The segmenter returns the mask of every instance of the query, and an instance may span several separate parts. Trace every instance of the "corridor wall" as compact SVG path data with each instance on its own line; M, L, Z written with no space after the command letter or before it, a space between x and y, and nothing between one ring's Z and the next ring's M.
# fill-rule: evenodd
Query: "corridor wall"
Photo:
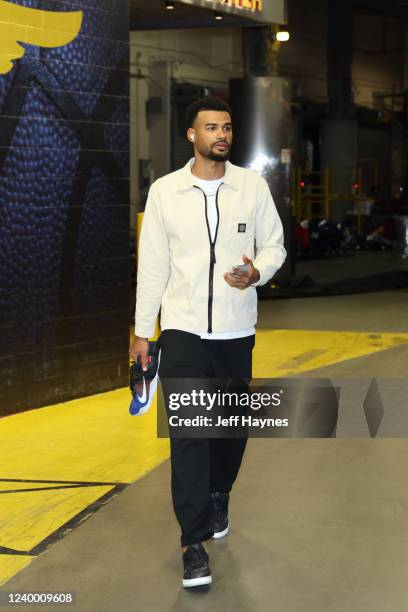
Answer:
M126 385L128 378L130 260L129 255L129 21L128 0L0 0L0 416Z

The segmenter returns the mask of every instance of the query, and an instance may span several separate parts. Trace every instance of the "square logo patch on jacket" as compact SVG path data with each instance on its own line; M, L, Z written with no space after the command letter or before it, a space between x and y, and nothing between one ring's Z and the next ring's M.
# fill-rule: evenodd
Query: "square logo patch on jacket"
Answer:
M244 233L246 230L246 224L244 223L239 223L238 226L238 232L240 233Z

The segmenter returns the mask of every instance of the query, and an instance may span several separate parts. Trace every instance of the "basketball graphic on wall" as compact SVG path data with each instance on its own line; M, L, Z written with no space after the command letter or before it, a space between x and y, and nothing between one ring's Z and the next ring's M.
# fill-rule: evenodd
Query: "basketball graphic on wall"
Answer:
M0 373L6 382L1 404L3 413L125 385L127 381L129 289L129 27L128 4L127 0L28 0L8 1L0 0L1 46L9 45L11 67L6 71L4 57L0 66L0 328L2 335L0 354ZM19 24L4 21L22 19L31 18L31 39L23 41L18 38ZM41 13L42 29L34 25ZM19 58L11 57L18 52L17 45L22 48Z

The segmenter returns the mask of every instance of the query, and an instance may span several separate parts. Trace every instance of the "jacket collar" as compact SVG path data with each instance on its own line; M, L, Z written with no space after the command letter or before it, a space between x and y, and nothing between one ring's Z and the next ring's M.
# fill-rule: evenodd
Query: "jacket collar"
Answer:
M186 190L190 188L194 187L196 177L192 174L191 169L195 159L193 156L185 165L180 171L180 176L178 184L178 190ZM239 175L237 172L237 167L227 160L225 163L225 174L223 178L223 183L229 185L234 189L238 190L239 186Z

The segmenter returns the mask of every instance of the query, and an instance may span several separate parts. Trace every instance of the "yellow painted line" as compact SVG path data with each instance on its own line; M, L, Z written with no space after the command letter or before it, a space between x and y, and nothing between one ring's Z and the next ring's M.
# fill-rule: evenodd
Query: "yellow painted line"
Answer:
M128 387L6 417L0 419L0 438L2 442L2 452L0 456L0 478L111 483L131 483L150 471L169 457L169 440L156 438L156 411L155 406L143 417L132 417L129 413L130 393ZM254 353L254 377L282 377L384 350L408 342L408 334L381 334L375 333L290 330L258 330ZM31 488L39 489L47 483L0 482L0 545L17 550L29 550L90 504L112 488L111 484L79 488L25 492L20 489ZM0 554L0 586L30 563L33 557ZM19 491L11 493L1 493L10 489Z
M156 438L156 412L154 405L145 416L139 417L129 415L130 393L128 387L55 405L8 416L0 419L0 438L2 442L2 452L0 456L0 478L89 481L131 483L160 463L168 456L169 440Z
M253 357L253 374L254 378L284 377L311 370L385 350L399 345L408 343L408 333L341 332L337 331L305 330L262 330L257 331L256 342Z
M6 555L0 554L0 586L9 580L28 565L32 562L32 557L26 556L18 556Z
M0 538L1 546L15 549L19 551L30 552L33 547L41 542L48 536L85 508L111 490L113 486L103 487L91 487L4 494L0 495Z
M129 414L130 392L128 388L124 388L6 417L0 419L0 438L2 442L2 452L0 456L0 478L66 481L132 483L169 457L169 440L156 438L156 410L154 405L144 417L134 417ZM4 490L53 486L59 483L17 483L0 481L0 545L9 548L27 551L112 488L112 485L104 486L1 494ZM0 555L0 586L28 564L32 558L10 555Z

